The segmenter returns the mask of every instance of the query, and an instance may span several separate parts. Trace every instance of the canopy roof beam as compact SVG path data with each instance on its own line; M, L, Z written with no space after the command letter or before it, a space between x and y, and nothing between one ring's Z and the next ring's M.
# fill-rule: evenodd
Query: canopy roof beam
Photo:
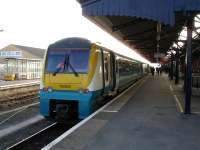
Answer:
M144 30L140 32L135 32L137 33L127 35L123 37L124 40L128 39L130 37L138 36L145 33L154 31L156 34L156 27L151 28L146 30Z
M136 25L140 24L144 22L145 21L141 20L139 21L141 22L137 22L140 20L133 19L135 20L128 21L130 22L122 23L124 24L115 25L112 27L112 31L115 32L130 26Z

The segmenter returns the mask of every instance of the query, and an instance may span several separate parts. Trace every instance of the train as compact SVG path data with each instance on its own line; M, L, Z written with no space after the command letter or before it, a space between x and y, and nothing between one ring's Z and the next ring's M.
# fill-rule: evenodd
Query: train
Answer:
M45 55L44 65L40 87L40 112L45 118L52 119L61 120L84 119L97 109L97 105L99 101L103 101L105 97L113 96L122 91L148 73L148 64L123 56L111 50L96 43L93 43L88 39L77 37L73 37L69 38L66 38L49 45Z

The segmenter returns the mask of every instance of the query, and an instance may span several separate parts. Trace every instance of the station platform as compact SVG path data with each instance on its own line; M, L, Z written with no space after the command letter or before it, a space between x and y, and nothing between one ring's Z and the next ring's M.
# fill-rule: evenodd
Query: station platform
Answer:
M8 81L0 80L0 89L8 88L11 87L23 85L30 84L39 84L40 83L40 79L37 79L33 80L22 80Z
M107 107L102 110L90 119L88 121L67 134L64 133L61 137L57 139L42 149L63 150L139 150L180 150L200 150L200 114L197 113L189 115L184 115L181 111L181 102L177 101L173 88L166 75L161 76L149 76L144 79L128 90L128 91L118 98ZM200 102L196 104L200 105Z

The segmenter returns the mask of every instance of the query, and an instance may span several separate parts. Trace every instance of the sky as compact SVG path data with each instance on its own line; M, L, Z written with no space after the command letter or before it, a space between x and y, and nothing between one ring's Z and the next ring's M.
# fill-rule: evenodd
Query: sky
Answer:
M10 44L15 44L47 49L48 45L54 42L63 38L72 37L83 37L88 39L94 42L100 42L102 46L109 48L119 53L138 60L148 63L148 61L144 59L139 55L104 31L82 16L81 8L79 4L74 0L0 0L0 30L3 29L4 31L0 33L0 49Z

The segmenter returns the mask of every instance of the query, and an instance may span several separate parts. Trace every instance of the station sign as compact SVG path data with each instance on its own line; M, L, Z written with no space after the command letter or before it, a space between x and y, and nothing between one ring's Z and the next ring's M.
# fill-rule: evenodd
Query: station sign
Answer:
M22 57L22 51L0 51L0 57L3 58L18 58Z

